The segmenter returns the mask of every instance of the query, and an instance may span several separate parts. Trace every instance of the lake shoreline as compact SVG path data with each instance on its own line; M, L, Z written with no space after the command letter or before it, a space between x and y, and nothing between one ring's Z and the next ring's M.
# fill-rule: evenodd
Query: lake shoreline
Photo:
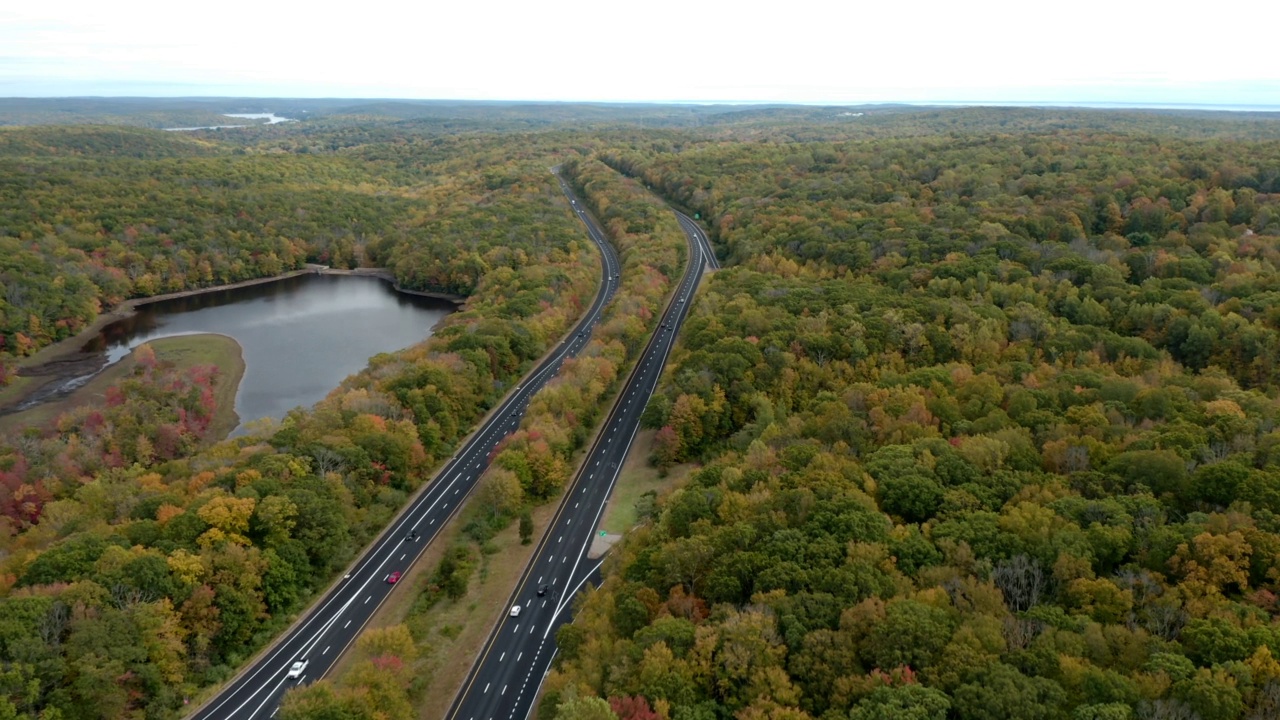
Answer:
M177 363L181 368L210 363L218 368L219 374L213 385L216 402L215 414L203 444L210 445L225 439L241 424L235 405L236 396L246 368L242 347L236 339L226 334L210 332L159 338L140 344L152 346L159 360ZM65 395L49 399L30 408L13 412L0 412L0 435L16 433L25 427L45 427L63 413L78 407L102 402L107 388L128 377L136 365L136 346L123 359L99 372L88 382ZM194 354L201 358L195 362L183 358Z
M104 356L86 354L80 350L109 324L135 315L139 307L153 303L270 283L309 274L362 276L378 278L391 284L394 290L399 293L443 300L461 307L468 298L452 294L409 290L400 287L391 272L383 268L336 269L321 265L309 264L302 269L294 270L274 276L251 279L233 283L126 300L100 315L91 323L75 335L48 346L18 363L17 377L34 381L23 383L21 389L14 392L14 387L0 389L0 415L12 414L18 407L50 385L101 371L107 364Z
M460 307L465 304L468 297L449 293L430 291L423 291L406 289L397 283L392 273L384 268L372 268L338 269L322 266L311 265L309 272L314 272L318 274L374 277L382 279L390 283L395 291L404 294L437 299L453 303Z

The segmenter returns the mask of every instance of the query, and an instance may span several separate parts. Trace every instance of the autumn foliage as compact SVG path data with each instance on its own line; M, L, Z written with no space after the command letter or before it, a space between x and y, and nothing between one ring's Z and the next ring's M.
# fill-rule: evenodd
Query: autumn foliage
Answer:
M225 147L203 146L223 158L170 158L160 163L92 157L75 160L79 173L59 154L20 168L0 193L0 207L71 192L129 214L178 213L210 231L206 239L184 223L124 221L105 229L79 222L21 239L0 237L0 272L30 271L32 284L6 285L7 297L36 305L45 291L82 309L114 277L111 299L161 290L137 283L148 276L168 289L281 272L315 251L335 253L366 229L359 251L390 261L407 285L470 293L466 306L449 316L424 343L380 356L311 409L292 411L279 423L258 425L248 435L208 446L215 368L178 373L143 352L136 374L109 390L101 404L71 411L53 423L0 441L0 716L87 718L175 717L202 688L229 676L378 531L476 422L571 325L596 288L599 256L569 211L540 151L498 136L470 140L455 152L493 155L480 169L452 168L453 158L421 138L402 137L398 149L423 167L394 174L398 195L418 195L410 216L410 203L358 183L391 182L382 165L283 155L261 163ZM414 647L401 639L371 649L335 702L385 717L406 717ZM17 333L5 334L12 304L0 307L0 337L48 342L58 333L26 334L67 309L48 305ZM480 264L424 254L405 261L400 241L419 249L468 245ZM303 226L316 231L306 243L288 241L289 261L255 256L258 242L277 248ZM612 382L603 361L583 359L579 372ZM212 275L199 275L204 241L230 257L209 259ZM65 180L75 191L26 183L34 177ZM193 252L197 278L172 273ZM111 269L118 261L138 272L132 283ZM140 265L130 252L163 246ZM244 170L234 188L211 181ZM508 175L514 182L490 188L492 173ZM51 131L42 136L54 142L80 134ZM441 174L449 179L420 186L423 176ZM317 177L328 177L326 190L312 192ZM79 283L80 274L94 277L97 290ZM500 224L463 221L502 216ZM5 146L8 152L30 152L20 143ZM341 238L325 232L342 224ZM380 216L373 208L401 208Z
M1272 309L1280 235L1280 169L1275 122L1200 121L1068 111L960 110L879 114L856 130L821 123L723 128L681 142L633 135L599 157L708 218L728 267L709 278L644 420L655 430L654 461L702 465L621 548L602 587L558 637L558 670L548 678L542 717L559 717L559 703L608 698L615 715L632 711L639 696L662 718L978 719L1265 718L1280 716L1280 575L1280 462L1276 435L1280 318Z

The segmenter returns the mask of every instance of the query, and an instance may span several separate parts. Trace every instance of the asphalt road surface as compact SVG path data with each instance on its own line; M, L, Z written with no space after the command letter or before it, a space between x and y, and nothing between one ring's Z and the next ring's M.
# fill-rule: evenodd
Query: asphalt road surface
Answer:
M705 233L695 221L679 211L674 211L683 230L702 250L709 270L720 270L720 265Z
M575 355L588 343L590 332L619 285L620 267L616 253L562 179L561 187L603 255L602 280L597 297L568 338L524 378L504 402L472 436L430 484L349 569L344 578L287 631L288 635L190 716L195 720L252 720L273 717L285 690L321 678L354 640L374 613L397 586L387 582L391 573L408 571L439 531L449 521L489 463L489 455L498 442L518 427L530 397L555 375L564 358ZM294 662L306 662L306 668L296 677L289 677Z
M692 220L677 213L690 244L690 261L674 297L594 445L521 578L505 614L489 638L446 716L450 720L524 720L529 714L554 655L556 629L572 619L572 598L588 581L599 585L601 560L588 559L588 552L607 500L638 429L641 414L656 385L705 267L718 268L706 237ZM510 614L514 605L521 607L517 615Z

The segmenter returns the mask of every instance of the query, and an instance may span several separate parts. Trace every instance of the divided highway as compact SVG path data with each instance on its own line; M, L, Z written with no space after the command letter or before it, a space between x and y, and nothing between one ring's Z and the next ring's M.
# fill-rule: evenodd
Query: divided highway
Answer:
M705 233L695 221L679 211L674 211L678 221L688 237L694 241L701 249L709 270L720 270L720 265Z
M567 339L537 366L473 435L428 486L350 567L348 573L295 624L285 637L189 717L195 720L254 720L273 716L286 689L321 678L352 642L396 586L388 581L393 573L407 572L442 527L449 521L489 463L489 455L498 442L518 427L530 397L555 375L564 358L576 355L588 342L590 332L619 285L620 266L616 254L567 185L561 180L561 187L603 255L602 281L594 302ZM296 663L303 663L301 671L291 671Z
M640 417L658 381L675 338L705 268L719 267L705 235L690 218L676 213L690 244L689 263L673 298L612 411L517 586L508 611L491 634L447 715L447 720L524 720L529 714L555 652L555 631L572 619L572 599L588 580L598 583L601 561L587 557L602 513L639 426Z

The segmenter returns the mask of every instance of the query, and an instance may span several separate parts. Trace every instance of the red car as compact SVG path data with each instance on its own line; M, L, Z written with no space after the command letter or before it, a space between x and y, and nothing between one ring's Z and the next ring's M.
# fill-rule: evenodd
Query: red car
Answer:
M389 584L394 584L400 579L401 575L401 571L396 571L387 576L386 581Z

